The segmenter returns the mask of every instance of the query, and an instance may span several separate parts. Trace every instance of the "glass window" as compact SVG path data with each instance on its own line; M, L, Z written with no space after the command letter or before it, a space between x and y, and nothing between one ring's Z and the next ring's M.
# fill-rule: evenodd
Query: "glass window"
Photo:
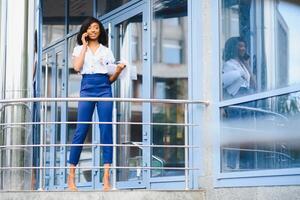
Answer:
M162 56L162 61L163 63L174 64L180 64L181 62L181 56L182 58L181 52L181 48L180 41L176 40L164 40Z
M274 1L276 0L265 1L243 0L244 1L232 0L222 0L221 43L221 51L222 59L220 68L222 73L221 80L222 89L221 91L223 99L233 98L292 85L300 82L300 58L297 53L297 48L300 41L300 28L295 20L300 17L300 2L290 0L286 1Z
M222 172L272 169L293 168L300 167L300 147L299 143L300 135L299 131L300 127L299 123L300 117L300 92L288 94L235 105L228 106L221 109L222 126L221 127L222 134L221 135L221 168Z
M44 47L48 44L53 42L59 39L63 38L63 37L65 33L65 1L59 0L45 0L42 2L43 8L43 47Z
M125 4L130 1L132 0L97 0L97 10L98 16L101 16L121 6Z
M68 18L69 32L75 31L79 30L80 27L85 18L89 16L93 16L93 0L69 0L69 14Z
M187 0L178 1L160 0L155 0L153 3L154 12L153 29L153 58L152 73L153 85L152 94L155 99L188 99L188 83L187 36ZM152 167L184 167L184 148L152 148ZM183 145L185 132L183 126L160 126L154 125L152 131L152 143L156 145ZM179 123L184 123L184 105L154 103L152 106L152 122ZM184 175L184 170L152 170L151 177Z

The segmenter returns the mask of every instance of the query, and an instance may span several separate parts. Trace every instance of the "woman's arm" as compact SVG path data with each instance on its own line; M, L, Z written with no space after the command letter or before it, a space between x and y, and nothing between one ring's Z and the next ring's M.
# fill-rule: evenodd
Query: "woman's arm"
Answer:
M226 88L232 84L239 79L242 78L241 71L236 69L236 67L230 62L228 61L225 63L224 64L222 72L222 79L223 87Z
M73 58L73 67L76 72L80 72L80 71L82 68L84 63L85 55L85 54L87 50L87 44L86 46L84 45L83 45L80 53L79 56Z
M224 88L226 88L232 84L237 80L240 78L241 78L241 76L240 72L236 70L231 70L233 71L228 71L223 73L222 78L222 80Z
M82 48L80 53L79 56L74 57L73 60L73 67L75 71L80 72L81 68L82 69L84 62L85 56L86 50L87 52L88 43L86 39L86 38L88 35L88 33L86 32L84 33L83 33L81 38L82 44Z
M120 64L122 63L118 64L116 69L114 73L113 74L109 76L109 81L112 83L116 80L122 71L126 66L125 64Z

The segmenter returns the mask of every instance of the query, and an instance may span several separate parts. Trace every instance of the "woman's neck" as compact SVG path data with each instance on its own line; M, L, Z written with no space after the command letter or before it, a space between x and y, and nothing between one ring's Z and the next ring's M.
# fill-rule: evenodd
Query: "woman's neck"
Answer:
M88 46L91 47L96 47L100 45L101 44L97 41L99 40L91 40L88 42Z

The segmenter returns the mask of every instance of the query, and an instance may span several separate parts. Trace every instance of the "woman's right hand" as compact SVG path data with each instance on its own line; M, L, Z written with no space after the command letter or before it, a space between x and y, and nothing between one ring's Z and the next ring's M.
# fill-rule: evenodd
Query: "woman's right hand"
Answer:
M88 45L88 43L86 39L88 37L88 33L86 32L82 34L81 40L83 45L86 46Z

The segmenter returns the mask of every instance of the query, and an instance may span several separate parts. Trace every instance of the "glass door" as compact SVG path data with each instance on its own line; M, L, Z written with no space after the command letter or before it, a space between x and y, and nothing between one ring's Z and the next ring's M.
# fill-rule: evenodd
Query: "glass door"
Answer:
M62 82L62 76L65 63L64 56L64 49L63 43L43 53L42 80L42 88L41 96L49 98L62 97L63 90L64 88ZM42 117L44 122L60 122L62 115L62 102L42 102L44 113ZM61 144L61 124L46 124L43 131L44 135L44 144ZM62 148L58 147L51 146L44 149L44 165L47 167L59 167L61 164L61 149ZM45 171L45 187L50 189L51 188L57 187L63 183L60 174L61 176L62 169L56 169L50 168Z
M127 13L128 17L121 16L110 23L112 39L110 43L115 55L116 61L127 61L127 66L124 72L114 84L114 97L125 98L144 98L142 92L144 87L143 78L143 36L144 29L143 24L143 7ZM119 144L131 145L129 146L116 148L116 165L124 167L116 170L116 174L117 188L141 188L145 187L143 174L143 170L139 167L143 166L144 161L143 156L144 149L141 145L143 144L143 126L140 124L123 124L116 127L116 143ZM136 122L140 123L143 122L143 103L137 102L117 102L115 105L116 120L119 122Z
M188 15L187 11L188 5L188 0L166 2L162 0L156 0L152 2L153 11L152 28L152 73L152 85L151 90L154 99L188 99L188 22ZM156 125L152 126L152 131L151 144L158 145L184 145L185 139L187 133L184 126L180 126L175 124L185 122L184 104L179 104L153 103L151 113L152 122L174 123L174 125L160 126ZM185 167L185 155L184 148L168 148L154 147L151 152L152 159L151 162L151 167L181 168ZM181 180L177 177L184 175L184 170L169 170L171 169L157 170L151 170L151 177L153 181L163 177L169 180Z

